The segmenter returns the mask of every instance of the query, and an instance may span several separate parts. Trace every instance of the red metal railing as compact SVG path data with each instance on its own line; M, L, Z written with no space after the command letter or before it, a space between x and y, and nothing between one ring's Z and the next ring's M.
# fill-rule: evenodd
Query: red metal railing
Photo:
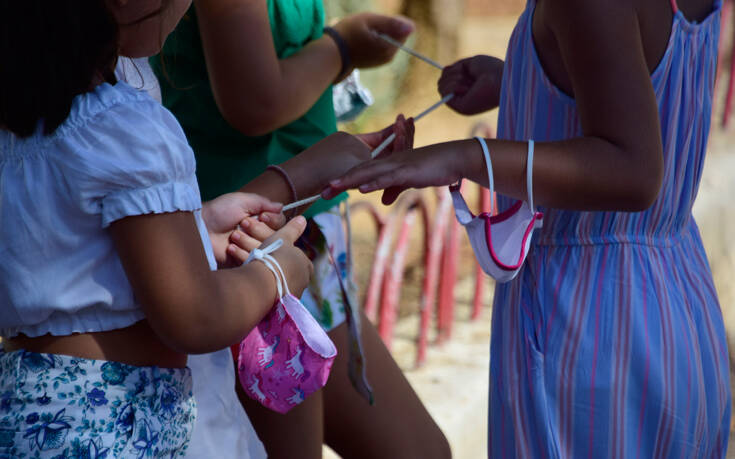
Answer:
M420 320L416 341L417 345L416 366L425 363L432 317L436 316L437 342L441 343L451 338L452 327L454 319L454 294L456 285L461 235L461 228L453 215L451 198L446 188L435 189L436 202L433 207L429 205L427 192L414 190L404 193L387 214L383 214L369 201L360 201L351 205L351 213L368 212L376 226L377 244L367 288L364 307L367 317L377 325L379 333L388 348L392 345L395 324L398 318L400 295L403 283L410 237L419 218L422 225L424 274L419 308ZM479 317L483 304L485 276L473 257L472 261L475 265L475 290L471 316L473 320ZM489 211L491 207L490 193L486 188L479 187L479 210ZM471 133L480 132L487 137L493 137L488 125L480 122ZM397 237L394 244L394 236L397 232Z

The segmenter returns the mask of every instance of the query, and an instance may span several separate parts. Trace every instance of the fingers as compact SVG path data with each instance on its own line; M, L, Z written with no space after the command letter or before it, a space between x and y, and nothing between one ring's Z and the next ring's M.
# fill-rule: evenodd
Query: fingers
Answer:
M355 135L355 137L362 142L372 150L378 147L382 142L382 141L393 133L393 124L377 132L368 133Z
M262 242L246 234L239 230L235 230L230 237L230 243L227 248L227 255L238 262L233 265L240 265L246 261L250 252L261 245Z
M376 160L363 164L352 169L340 178L330 182L328 188L323 191L322 196L326 199L330 199L343 191L359 187L361 192L367 192L363 190L364 184L373 183L378 177L385 176L398 166L389 158L384 160Z
M259 214L265 212L276 213L280 213L282 208L282 204L273 202L267 198L258 194L246 193L236 193L241 196L241 207L247 212L252 215Z
M380 33L383 33L401 42L405 42L408 36L414 31L415 27L414 22L405 17L399 16L389 17L391 16L376 15L372 15L368 22L370 28Z
M401 113L398 117L394 126L394 131L396 134L396 138L393 144L392 151L404 151L412 148L415 134L415 127L413 118L406 119Z
M468 92L474 82L467 70L468 59L463 59L445 68L438 82L438 90L443 97L449 94L455 94L456 97L447 104L451 107L453 102Z
M251 217L243 220L240 224L242 231L249 236L256 239L261 242L265 240L274 234L275 230L274 230L264 222L263 222Z
M277 230L284 226L287 221L287 219L282 212L276 213L266 212L258 216L259 220L269 226L273 230Z
M293 244L303 233L306 227L306 219L302 216L297 216L288 222L271 237L274 238L282 238L285 242Z
M389 205L393 204L401 193L407 189L404 187L388 187L384 192L382 196L381 200L384 205Z

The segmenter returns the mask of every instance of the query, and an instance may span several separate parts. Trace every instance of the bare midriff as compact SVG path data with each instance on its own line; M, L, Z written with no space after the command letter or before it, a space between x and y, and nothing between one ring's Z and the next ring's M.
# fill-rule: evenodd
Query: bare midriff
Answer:
M129 327L104 332L84 333L61 336L45 335L37 337L28 337L22 334L11 338L2 338L3 346L6 352L10 352L22 349L33 352L66 355L87 359L113 361L136 366L156 366L166 368L182 368L186 366L187 360L187 355L173 350L164 344L153 331L145 319Z

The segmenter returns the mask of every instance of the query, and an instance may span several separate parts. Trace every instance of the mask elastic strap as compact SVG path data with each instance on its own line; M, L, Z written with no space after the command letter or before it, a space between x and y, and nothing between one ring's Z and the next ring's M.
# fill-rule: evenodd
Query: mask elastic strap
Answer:
M269 254L274 252L283 246L283 240L279 239L262 249L258 248L253 250L245 263L245 265L255 260L263 262L266 267L272 272L276 279L278 295L279 300L284 297L284 289L286 294L290 295L285 275L277 260Z
M474 138L480 143L483 153L488 173L488 181L491 198L491 212L495 205L494 196L494 177L492 165L488 147L486 141L483 137L477 136Z
M527 170L527 191L528 203L530 207L531 212L535 214L535 210L533 198L533 162L535 146L534 140L529 140L528 143Z

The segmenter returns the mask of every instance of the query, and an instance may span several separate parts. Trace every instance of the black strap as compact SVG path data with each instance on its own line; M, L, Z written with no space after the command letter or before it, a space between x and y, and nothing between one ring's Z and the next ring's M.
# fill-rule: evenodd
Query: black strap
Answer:
M324 34L328 35L336 44L340 54L341 60L341 68L336 81L339 81L348 75L347 73L351 67L351 58L349 50L346 43L340 34L333 27L324 27Z

